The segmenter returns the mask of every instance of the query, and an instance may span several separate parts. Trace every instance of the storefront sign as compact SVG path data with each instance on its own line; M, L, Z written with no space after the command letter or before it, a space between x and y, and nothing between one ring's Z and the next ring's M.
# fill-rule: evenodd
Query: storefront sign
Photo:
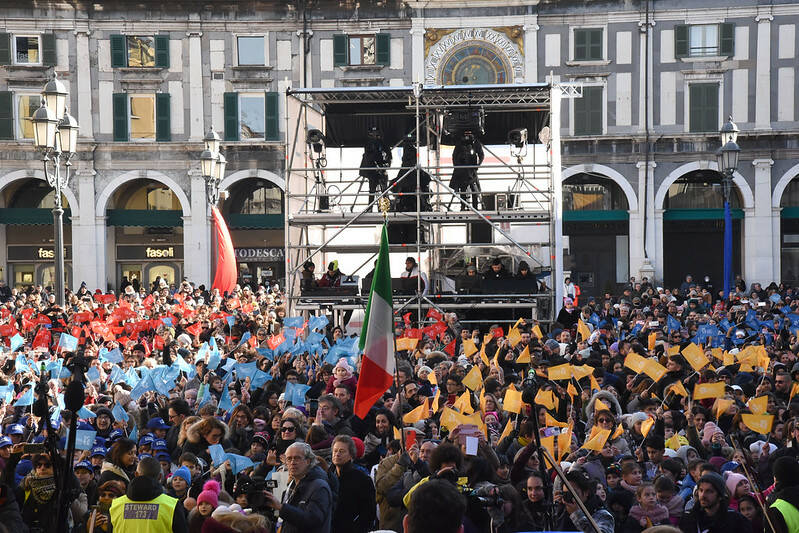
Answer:
M284 261L284 248L271 247L273 248L235 248L235 254L238 261L243 262L267 262Z
M9 245L7 248L7 257L9 261L15 261L50 262L55 260L55 251L53 246L31 246ZM65 246L65 260L71 260L71 246Z
M146 246L134 245L117 245L117 260L143 260L147 261L160 260L172 260L183 259L183 245L150 245Z

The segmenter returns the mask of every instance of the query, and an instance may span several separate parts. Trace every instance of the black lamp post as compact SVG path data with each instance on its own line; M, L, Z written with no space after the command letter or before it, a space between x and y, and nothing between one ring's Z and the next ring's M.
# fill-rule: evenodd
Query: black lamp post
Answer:
M733 182L733 175L737 168L740 152L740 148L736 142L739 130L736 124L732 120L731 116L720 130L721 147L717 153L718 170L722 175L722 188L724 203L724 234L723 283L724 297L729 298L732 285L732 224L730 204Z

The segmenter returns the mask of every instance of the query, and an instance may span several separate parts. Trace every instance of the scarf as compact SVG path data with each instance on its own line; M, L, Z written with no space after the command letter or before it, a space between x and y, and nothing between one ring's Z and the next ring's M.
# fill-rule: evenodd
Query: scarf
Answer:
M40 504L47 504L52 498L56 489L55 481L53 476L45 477L39 477L34 475L27 477L24 483L26 492L30 492L36 502Z
M622 479L619 483L621 487L628 491L633 493L634 494L635 494L637 490L637 486L633 486L629 484Z
M525 447L530 443L530 439L522 437L518 437L517 440L519 444L523 447Z
M637 523L643 518L647 518L654 525L661 524L669 520L669 511L664 505L656 504L653 509L646 510L639 504L633 506L630 510L629 516L633 518Z

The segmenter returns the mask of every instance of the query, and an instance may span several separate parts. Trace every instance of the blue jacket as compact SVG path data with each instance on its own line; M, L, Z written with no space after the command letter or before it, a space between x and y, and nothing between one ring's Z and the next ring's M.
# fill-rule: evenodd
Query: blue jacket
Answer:
M681 488L678 494L685 502L692 498L694 488L696 484L690 474L687 474L685 478L683 479L681 484Z

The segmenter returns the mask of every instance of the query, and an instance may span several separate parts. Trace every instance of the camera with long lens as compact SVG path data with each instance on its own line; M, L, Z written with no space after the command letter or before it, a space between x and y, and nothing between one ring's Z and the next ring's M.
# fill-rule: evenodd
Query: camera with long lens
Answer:
M498 508L505 504L498 486L492 485L488 485L479 489L472 490L467 496L469 500L469 502L484 508Z

